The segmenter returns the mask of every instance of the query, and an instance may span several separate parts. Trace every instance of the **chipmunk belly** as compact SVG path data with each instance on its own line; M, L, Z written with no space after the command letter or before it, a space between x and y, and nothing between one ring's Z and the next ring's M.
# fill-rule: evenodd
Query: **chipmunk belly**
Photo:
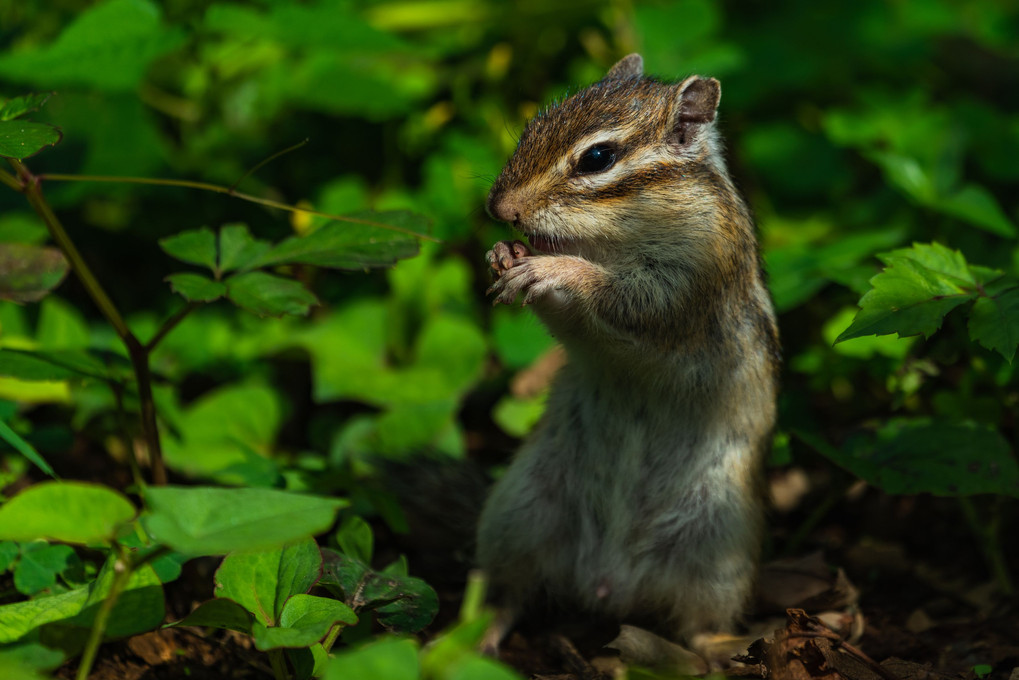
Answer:
M691 389L682 370L670 378L659 372L652 382L628 372L620 373L572 364L564 368L553 389L545 419L496 486L482 517L478 555L498 588L500 579L525 579L563 605L627 620L648 621L681 636L700 630L724 628L735 618L749 588L755 562L759 511L755 495L746 490L744 471L752 465L752 442L734 430L718 405L720 394L702 395ZM504 571L496 565L510 555L527 555L525 562Z

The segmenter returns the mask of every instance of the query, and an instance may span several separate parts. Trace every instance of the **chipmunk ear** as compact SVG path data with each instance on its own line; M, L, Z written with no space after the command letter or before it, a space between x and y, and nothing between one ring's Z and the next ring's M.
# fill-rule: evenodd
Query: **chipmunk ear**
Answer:
M643 60L640 54L632 53L619 61L611 68L605 77L606 80L619 79L623 79L642 76L643 72Z
M713 122L720 99L720 83L716 79L697 76L691 76L678 85L677 92L677 103L673 117L674 141L681 146L687 146L696 134L698 126Z

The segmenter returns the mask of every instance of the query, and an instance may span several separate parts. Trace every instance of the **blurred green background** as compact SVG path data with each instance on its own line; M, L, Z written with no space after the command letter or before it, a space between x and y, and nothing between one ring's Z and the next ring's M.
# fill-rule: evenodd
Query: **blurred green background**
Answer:
M422 242L421 254L382 272L346 273L298 267L286 270L313 290L321 302L308 316L261 319L220 301L194 312L170 334L153 357L168 464L177 475L222 483L350 492L365 515L380 512L398 526L399 515L361 485L380 457L402 459L426 450L503 460L541 412L541 395L509 394L510 379L553 345L529 312L488 305L483 253L510 232L484 215L484 199L526 120L544 104L601 77L618 57L639 50L649 72L671 80L695 73L718 77L724 87L719 119L734 176L756 212L787 359L774 464L826 456L866 477L844 457L874 450L897 431L935 421L979 429L1014 467L1017 391L1011 362L969 341L962 320L951 315L933 339L861 338L832 346L879 266L873 255L917 242L939 242L963 252L969 261L1019 275L1015 222L1019 214L1019 5L1008 0L971 2L944 0L751 3L684 0L676 2L447 0L275 2L9 0L0 4L0 98L49 89L57 93L35 118L61 127L64 141L25 162L34 172L183 178L230 185L265 157L308 138L308 144L271 162L243 181L241 191L334 213L404 208L426 216L441 243ZM214 194L169 187L50 181L44 192L108 290L143 340L183 304L162 279L181 268L157 246L157 240L184 230L244 222L257 237L276 240L317 227L321 222ZM67 475L111 482L111 471L86 464L97 451L123 461L113 394L103 385L86 381L29 382L0 376L0 415ZM0 348L123 352L74 277L37 305L0 304ZM0 242L44 242L46 231L19 194L1 191ZM4 469L8 481L25 471L25 463L10 453ZM937 438L918 436L905 455L928 451ZM920 489L952 493L943 477Z

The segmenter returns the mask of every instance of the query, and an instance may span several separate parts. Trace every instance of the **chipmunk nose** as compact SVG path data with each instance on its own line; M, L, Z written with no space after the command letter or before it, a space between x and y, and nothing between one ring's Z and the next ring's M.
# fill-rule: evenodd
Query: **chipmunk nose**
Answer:
M516 223L520 220L521 208L519 201L513 197L501 192L492 192L489 196L487 203L487 210L490 216L494 219L505 222Z

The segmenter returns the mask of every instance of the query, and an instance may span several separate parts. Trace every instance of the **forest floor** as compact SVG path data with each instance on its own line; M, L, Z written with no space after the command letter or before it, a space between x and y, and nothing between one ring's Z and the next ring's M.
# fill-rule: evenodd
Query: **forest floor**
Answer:
M798 468L773 475L773 494L777 496L766 551L783 558L764 567L757 610L747 618L748 633L738 645L763 637L727 674L740 677L805 680L807 677L851 680L1019 680L1019 607L1015 597L1005 597L990 578L975 541L952 498L892 497L861 485L852 486L821 516L809 509L819 507L832 484L823 474L816 480ZM272 678L265 655L253 649L248 637L220 630L206 635L197 629L167 629L104 645L90 677L95 680L154 680L163 678ZM604 646L616 637L618 629L593 625L570 628L566 636L542 630L533 620L505 641L501 658L525 676L541 680L607 680L618 676L623 664L617 651ZM465 566L451 557L433 554L420 562L429 573L416 572L438 588L441 606L433 633L455 620ZM195 560L187 564L180 580L168 589L168 621L182 617L211 594L215 559ZM797 607L841 628L841 637L828 632L807 618L788 618L782 608ZM702 671L695 658L671 647L664 652L669 658L694 658L693 671ZM61 668L58 678L73 678L74 664ZM670 677L645 674L638 678Z

